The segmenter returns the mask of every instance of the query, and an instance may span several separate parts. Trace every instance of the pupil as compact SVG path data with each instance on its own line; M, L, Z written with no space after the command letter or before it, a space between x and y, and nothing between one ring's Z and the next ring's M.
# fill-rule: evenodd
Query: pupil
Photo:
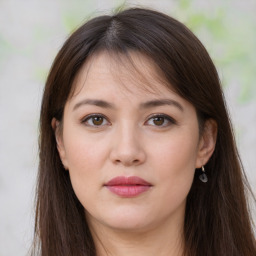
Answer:
M164 118L162 117L155 117L153 121L155 125L162 125L164 122Z
M101 125L103 122L103 118L101 117L93 117L93 121L94 125Z

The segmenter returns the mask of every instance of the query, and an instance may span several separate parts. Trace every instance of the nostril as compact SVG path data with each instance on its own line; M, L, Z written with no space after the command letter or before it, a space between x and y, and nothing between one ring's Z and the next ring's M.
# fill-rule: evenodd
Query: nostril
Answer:
M138 159L133 159L135 160L129 159L116 159L114 162L117 164L122 164L126 166L132 165L136 165L140 163L140 160Z
M144 150L143 150L135 145L130 145L129 147L115 148L112 149L109 156L110 156L110 160L115 164L121 164L125 166L136 165L142 164L145 161L146 157Z

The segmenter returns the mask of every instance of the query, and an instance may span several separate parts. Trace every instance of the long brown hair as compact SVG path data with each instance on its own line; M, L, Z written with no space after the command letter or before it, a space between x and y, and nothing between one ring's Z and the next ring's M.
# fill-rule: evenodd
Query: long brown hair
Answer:
M33 255L52 256L60 255L65 256L96 256L93 240L85 218L84 209L73 191L68 172L64 170L57 151L55 138L51 123L52 119L62 120L64 107L73 90L73 81L81 67L91 55L102 50L117 54L127 55L131 51L140 53L150 58L157 66L168 83L172 85L178 94L191 103L196 109L199 121L203 125L206 120L210 118L215 120L218 126L218 131L215 151L206 166L209 181L205 184L199 181L197 171L187 200L184 229L185 243L185 256L255 256L256 252L253 228L246 197L249 190L237 150L218 75L216 69L203 45L188 28L176 20L164 14L151 10L135 8L122 11L112 16L101 16L88 21L73 33L64 44L54 61L47 80L43 97L41 109L39 146L40 150L40 158L37 191L37 199L35 229L35 241Z

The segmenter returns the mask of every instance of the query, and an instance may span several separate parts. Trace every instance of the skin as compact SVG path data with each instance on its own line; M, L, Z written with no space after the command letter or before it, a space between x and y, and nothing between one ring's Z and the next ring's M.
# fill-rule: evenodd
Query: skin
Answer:
M100 53L89 60L80 71L75 81L75 92L65 105L63 122L61 124L53 118L52 125L56 133L57 144L60 156L64 166L69 172L73 188L78 198L84 207L87 220L94 239L98 255L172 255L177 256L182 254L183 246L183 229L186 198L192 185L195 169L206 164L214 150L216 137L216 124L210 120L206 124L204 133L200 136L198 122L195 108L188 102L162 84L154 67L146 58L139 54L131 53L133 62L143 76L150 77L151 85L149 90L140 85L143 80L139 75L135 75L133 70L125 68L125 65L114 65L115 61L107 53ZM112 193L103 185L116 176L138 176L153 185L149 190L135 197L125 198ZM164 100L170 102L157 106L145 105L146 102ZM106 102L112 106L100 105L88 100L100 100ZM97 115L93 119L92 114Z

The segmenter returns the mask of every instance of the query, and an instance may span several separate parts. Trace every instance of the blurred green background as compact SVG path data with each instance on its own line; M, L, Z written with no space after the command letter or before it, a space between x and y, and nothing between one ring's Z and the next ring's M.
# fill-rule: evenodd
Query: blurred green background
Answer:
M127 7L142 6L153 8L164 12L185 23L199 38L208 50L216 65L224 88L228 106L234 125L234 129L240 151L247 175L254 191L256 186L256 95L256 0L217 0L213 1L197 0L161 0L157 1L143 0L139 1L105 0L90 1L86 0L44 0L0 0L0 129L0 256L25 255L31 243L33 228L33 201L38 158L37 151L38 121L42 91L47 74L54 57L68 35L90 17L110 13L114 10Z

